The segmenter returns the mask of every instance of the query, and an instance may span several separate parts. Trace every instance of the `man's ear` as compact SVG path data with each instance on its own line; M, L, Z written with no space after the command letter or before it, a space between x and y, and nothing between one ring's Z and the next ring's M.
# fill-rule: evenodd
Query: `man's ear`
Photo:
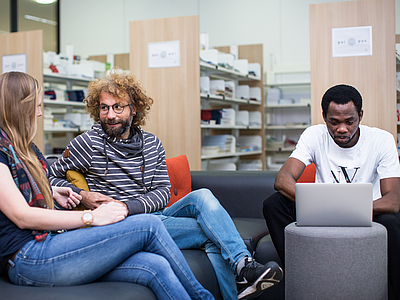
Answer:
M363 115L363 110L361 110L359 116L360 120L359 121L361 122Z

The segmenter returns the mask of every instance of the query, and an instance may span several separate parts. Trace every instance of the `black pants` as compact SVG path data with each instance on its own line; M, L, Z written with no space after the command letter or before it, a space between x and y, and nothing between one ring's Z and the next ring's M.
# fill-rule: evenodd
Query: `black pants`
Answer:
M285 265L284 242L284 231L285 227L296 220L295 203L277 192L272 195L263 202L263 214L267 224L270 234L272 240L282 263L283 269ZM388 235L388 268L389 290L393 299L400 300L400 212L397 214L384 214L373 217L373 221L381 224L386 227Z

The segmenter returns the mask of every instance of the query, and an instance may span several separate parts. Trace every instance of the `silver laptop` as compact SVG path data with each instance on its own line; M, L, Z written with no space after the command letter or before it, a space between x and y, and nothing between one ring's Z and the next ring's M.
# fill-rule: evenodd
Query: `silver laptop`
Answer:
M340 227L355 226L372 226L372 214L373 192L373 187L372 183L296 183L295 188L297 226L336 226Z

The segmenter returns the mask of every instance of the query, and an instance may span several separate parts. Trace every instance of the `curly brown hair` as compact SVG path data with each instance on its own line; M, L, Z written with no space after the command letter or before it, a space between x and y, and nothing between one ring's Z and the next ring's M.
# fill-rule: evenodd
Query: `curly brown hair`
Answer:
M101 79L97 79L89 83L88 88L88 93L86 98L84 101L86 104L86 109L95 122L100 121L100 114L98 108L100 104L100 95L103 91L117 98L124 98L128 96L130 102L131 110L136 107L136 114L133 118L132 126L135 127L145 125L145 119L154 101L151 97L147 96L145 91L141 86L139 80L132 74L129 71L113 70L109 75Z

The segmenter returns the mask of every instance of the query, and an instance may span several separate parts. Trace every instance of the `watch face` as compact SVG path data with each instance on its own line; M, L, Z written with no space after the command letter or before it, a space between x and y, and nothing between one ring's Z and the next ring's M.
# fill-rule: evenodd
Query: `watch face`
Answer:
M93 218L91 213L90 212L86 212L85 214L84 212L82 219L83 217L84 222L90 222L92 219Z

